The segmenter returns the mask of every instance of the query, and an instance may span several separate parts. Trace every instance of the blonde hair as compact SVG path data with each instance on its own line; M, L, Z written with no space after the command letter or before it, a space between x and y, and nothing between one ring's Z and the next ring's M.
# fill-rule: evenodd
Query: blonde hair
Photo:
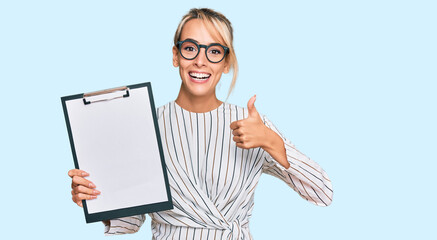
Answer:
M225 60L226 62L233 71L233 76L226 100L226 102L231 93L235 85L238 73L238 64L234 48L233 47L233 29L229 20L222 14L211 9L205 8L192 8L187 14L183 16L181 21L179 24L174 37L174 45L176 46L178 41L180 41L180 37L184 26L188 21L194 19L198 19L202 20L205 25L212 36L223 43L229 48L229 52Z

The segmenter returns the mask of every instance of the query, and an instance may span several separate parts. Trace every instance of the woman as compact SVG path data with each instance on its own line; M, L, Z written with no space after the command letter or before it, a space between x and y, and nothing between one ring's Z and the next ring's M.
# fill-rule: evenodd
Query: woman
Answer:
M229 94L235 84L238 68L234 49L231 23L221 14L209 9L192 9L182 20L175 34L173 52L173 65L179 69L182 82L178 97L173 101L157 109L159 126L174 206L173 210L151 213L153 235L155 239L251 239L248 226L253 206L254 190L262 173L270 174L283 180L305 199L317 205L326 206L332 202L332 185L325 172L314 162L297 150L289 141L284 138L267 118L258 114L254 105L255 96L250 99L246 109L217 100L215 90L222 74L234 70L233 80ZM84 178L89 173L74 169L68 173L72 180L72 189L73 201L82 207L81 201L95 199L100 193L92 182ZM106 234L119 234L136 232L145 220L144 215L104 221Z

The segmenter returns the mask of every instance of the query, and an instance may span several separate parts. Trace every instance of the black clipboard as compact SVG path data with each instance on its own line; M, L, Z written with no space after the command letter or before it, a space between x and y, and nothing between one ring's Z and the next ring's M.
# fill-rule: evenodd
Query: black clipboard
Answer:
M83 204L86 222L88 223L172 209L173 205L168 180L151 86L150 82L137 84L94 92L61 97L75 168L84 170L90 173L89 179L95 183L97 187L102 193L95 200L83 200Z

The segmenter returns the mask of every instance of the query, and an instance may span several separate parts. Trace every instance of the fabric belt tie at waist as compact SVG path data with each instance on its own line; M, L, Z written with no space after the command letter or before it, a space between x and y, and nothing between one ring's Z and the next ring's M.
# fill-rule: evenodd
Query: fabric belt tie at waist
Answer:
M225 229L224 236L226 236L225 240L238 240L243 237L242 232L242 227L238 219L237 219L231 223L228 227L229 228Z

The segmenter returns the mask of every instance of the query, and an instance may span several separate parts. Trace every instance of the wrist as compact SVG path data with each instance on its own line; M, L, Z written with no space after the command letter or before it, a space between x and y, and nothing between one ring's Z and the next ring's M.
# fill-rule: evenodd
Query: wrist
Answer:
M266 139L262 148L272 157L280 164L286 169L290 167L290 165L287 159L286 152L283 139L275 132L269 128L266 127L268 130L266 134Z
M277 147L279 143L282 143L282 139L272 130L266 126L265 126L264 132L265 130L265 135L264 133L265 138L262 143L261 147L266 151L269 152L274 150L276 145Z

